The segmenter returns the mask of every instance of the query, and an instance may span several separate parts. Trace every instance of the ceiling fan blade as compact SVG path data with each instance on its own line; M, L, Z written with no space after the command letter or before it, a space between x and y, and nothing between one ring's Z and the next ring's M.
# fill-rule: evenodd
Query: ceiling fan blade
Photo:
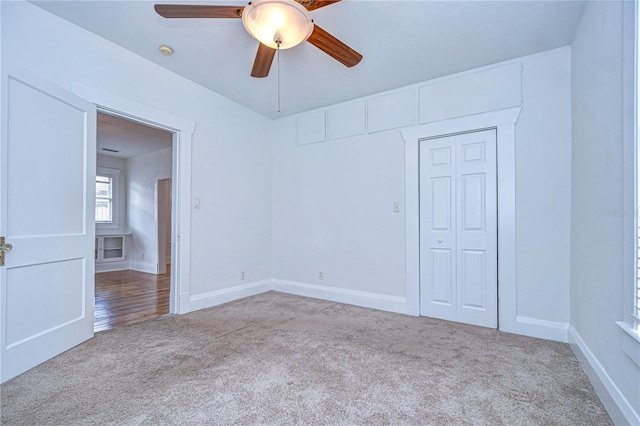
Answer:
M305 2L301 3L307 8L307 10L311 11L340 1L342 0L310 0L310 4L306 6Z
M353 67L361 61L362 57L360 54L321 28L317 25L314 25L314 30L307 40L309 42L343 64L348 67Z
M154 7L158 14L166 18L240 18L244 7L234 6L195 5L165 4L156 4Z
M260 43L251 73L251 77L262 78L268 76L272 62L276 53L276 49L271 48L261 43Z

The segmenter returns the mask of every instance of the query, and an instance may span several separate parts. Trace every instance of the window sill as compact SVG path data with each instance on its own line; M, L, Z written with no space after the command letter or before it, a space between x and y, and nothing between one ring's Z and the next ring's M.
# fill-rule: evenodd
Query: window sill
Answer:
M633 360L636 365L640 368L640 333L638 330L634 330L630 325L626 323L621 321L617 321L616 324L624 331L626 335L623 335L623 341L622 348L626 355Z

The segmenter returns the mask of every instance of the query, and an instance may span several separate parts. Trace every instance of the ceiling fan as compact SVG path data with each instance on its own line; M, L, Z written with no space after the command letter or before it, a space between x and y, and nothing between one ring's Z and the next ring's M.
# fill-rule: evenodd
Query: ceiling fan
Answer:
M250 76L259 78L268 76L276 51L280 49L287 49L307 41L346 66L352 67L359 63L362 58L360 54L324 30L314 23L309 12L316 9L335 3L341 0L253 0L246 6L191 5L177 4L155 4L155 11L164 18L241 18L245 29L260 43Z

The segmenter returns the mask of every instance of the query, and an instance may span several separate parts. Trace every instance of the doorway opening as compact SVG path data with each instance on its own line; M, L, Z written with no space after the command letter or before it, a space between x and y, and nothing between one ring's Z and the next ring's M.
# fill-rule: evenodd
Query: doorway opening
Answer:
M98 111L97 116L97 153L95 218L96 226L95 260L96 264L95 291L94 331L102 331L147 320L168 313L172 286L171 266L172 262L172 227L173 193L172 176L174 133L117 115Z
M196 123L169 112L98 89L76 81L71 81L71 87L74 94L90 102L96 106L98 111L119 117L154 128L164 130L172 134L172 238L170 278L170 297L169 312L176 314L189 313L191 304L190 287L191 217L191 201L192 139Z

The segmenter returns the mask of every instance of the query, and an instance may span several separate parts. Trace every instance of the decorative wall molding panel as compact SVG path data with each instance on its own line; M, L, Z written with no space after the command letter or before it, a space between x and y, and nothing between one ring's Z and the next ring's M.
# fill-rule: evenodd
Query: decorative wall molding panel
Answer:
M326 129L325 110L319 110L313 112L297 116L296 119L296 141L297 145L303 145L326 141Z
M465 116L519 106L522 104L522 66L518 63L501 66L436 82L424 86L419 89L419 107L421 124L457 117Z
M362 135L366 133L366 106L364 101L358 101L356 102L344 103L328 108L326 112L327 140L333 140L348 137Z
M390 130L504 109L522 105L522 64L518 62L488 67L413 85L348 102L334 105L296 116L296 145L304 145Z
M367 100L367 114L368 132L372 133L414 125L416 115L415 90L412 86L412 88L391 92Z

